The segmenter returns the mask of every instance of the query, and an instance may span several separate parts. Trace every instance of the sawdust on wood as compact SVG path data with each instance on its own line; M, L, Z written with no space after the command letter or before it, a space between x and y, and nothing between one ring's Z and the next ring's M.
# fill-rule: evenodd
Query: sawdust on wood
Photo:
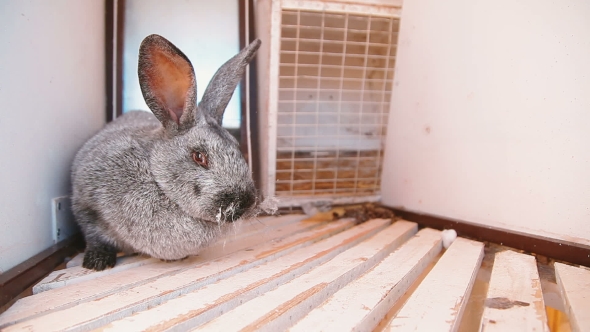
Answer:
M366 203L362 205L357 205L345 207L342 207L343 213L341 214L333 213L334 219L349 218L355 219L357 224L363 223L369 220L374 219L392 219L393 222L398 219L393 212L389 209L378 205L373 203Z

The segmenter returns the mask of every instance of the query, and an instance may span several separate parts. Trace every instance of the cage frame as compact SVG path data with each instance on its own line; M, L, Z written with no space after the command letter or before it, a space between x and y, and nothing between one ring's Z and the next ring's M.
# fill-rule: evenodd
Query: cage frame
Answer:
M281 44L282 14L283 10L311 11L335 14L348 14L397 19L401 19L402 0L332 0L328 1L318 0L258 0L256 6L256 13L258 17L269 17L271 20L259 20L256 27L257 35L263 42L257 58L258 78L259 82L258 93L258 113L260 161L260 188L264 197L276 197L277 165L277 156L279 91ZM363 202L375 202L380 200L380 194L370 194L372 195L328 196L281 196L279 200L279 207L293 207L320 200L329 201L333 204L351 204ZM392 71L395 72L395 64Z

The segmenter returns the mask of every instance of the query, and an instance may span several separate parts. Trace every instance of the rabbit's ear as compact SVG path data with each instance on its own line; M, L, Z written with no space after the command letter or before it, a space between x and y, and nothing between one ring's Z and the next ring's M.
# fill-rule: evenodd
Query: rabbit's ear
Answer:
M221 66L212 78L205 91L202 99L199 104L199 110L210 115L221 125L224 112L226 107L230 100L237 85L243 76L246 67L254 56L261 43L260 39L256 39L248 46Z
M166 39L158 35L150 35L143 40L140 46L138 72L141 89L146 103L158 119L168 131L177 131L190 128L195 125L196 91L196 82L193 68L189 60L182 52Z

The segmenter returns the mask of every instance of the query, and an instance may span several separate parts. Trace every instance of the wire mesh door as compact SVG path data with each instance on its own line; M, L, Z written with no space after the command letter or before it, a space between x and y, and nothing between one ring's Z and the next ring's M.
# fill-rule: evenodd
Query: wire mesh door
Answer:
M399 18L345 13L282 9L282 16L278 97L276 171L275 194L280 197L330 197L335 198L379 195L383 152L387 127L399 24Z

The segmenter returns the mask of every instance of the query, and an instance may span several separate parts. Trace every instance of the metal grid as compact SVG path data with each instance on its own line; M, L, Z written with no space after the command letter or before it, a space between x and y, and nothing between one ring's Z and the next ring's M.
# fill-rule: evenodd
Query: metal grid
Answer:
M341 13L283 9L282 14L277 126L276 177L275 192L277 196L297 197L306 196L371 196L379 194L384 143L387 127L399 23L399 18Z

